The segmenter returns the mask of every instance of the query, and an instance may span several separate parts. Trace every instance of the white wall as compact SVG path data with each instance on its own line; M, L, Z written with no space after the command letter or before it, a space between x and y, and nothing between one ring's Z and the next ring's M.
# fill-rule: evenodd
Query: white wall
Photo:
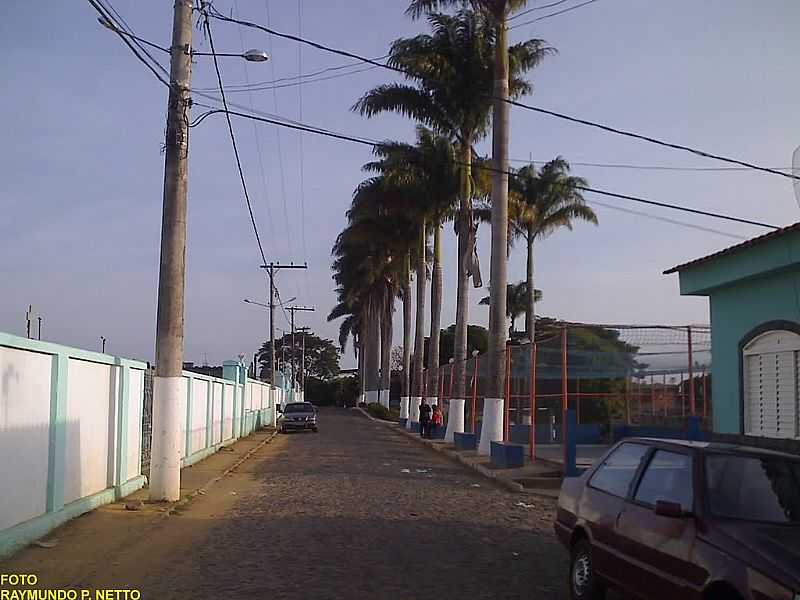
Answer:
M110 365L96 363L75 359L68 359L66 447L64 482L64 504L69 503L80 498L102 491L113 484L113 453L109 452L109 441L114 435L115 424L113 407L117 397L116 378L112 378L112 369Z
M3 482L0 503L0 531L45 512L48 466L52 356L14 348L0 347L0 458L0 481Z

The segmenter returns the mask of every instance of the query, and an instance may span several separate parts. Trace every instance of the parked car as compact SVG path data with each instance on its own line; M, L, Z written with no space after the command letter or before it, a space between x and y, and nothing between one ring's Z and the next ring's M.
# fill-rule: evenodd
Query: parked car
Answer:
M299 402L297 403L289 403L284 406L281 412L278 422L278 428L281 433L287 433L288 431L307 430L318 432L317 416L317 412L313 404L306 402Z
M635 598L653 600L800 600L800 457L748 447L725 444L633 438L618 443L580 477L565 479L560 493L555 524L556 534L569 550L571 558L569 582L572 600L596 600L604 597L607 587L617 588Z

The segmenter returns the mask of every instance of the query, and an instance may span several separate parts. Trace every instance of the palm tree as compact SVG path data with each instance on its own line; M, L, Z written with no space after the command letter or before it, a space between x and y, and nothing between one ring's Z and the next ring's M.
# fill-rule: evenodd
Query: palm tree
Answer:
M422 363L423 359L422 345L424 338L424 289L426 265L425 259L428 227L433 230L433 260L431 290L431 341L428 356L428 402L435 402L438 374L442 292L441 237L441 223L447 218L458 197L460 169L455 158L455 148L448 139L422 127L417 128L417 144L413 146L396 142L383 144L376 149L379 160L364 167L369 170L385 173L395 185L402 186L406 195L418 198L418 204L410 209L416 214L419 242L416 253L418 262L417 283L418 288L417 333L417 347L415 351L415 366L416 398L423 395ZM408 217L408 209L403 209L403 214ZM414 399L412 410L418 402ZM416 415L412 412L412 423Z
M512 180L511 189L513 201L511 208L512 218L510 224L512 238L520 237L525 240L527 253L526 268L526 282L528 290L534 288L535 257L534 248L536 240L549 236L556 230L563 227L571 230L574 221L579 220L597 224L598 220L593 210L586 204L580 190L589 184L584 178L570 175L570 166L566 160L559 156L544 165L539 172L533 165L522 167ZM535 297L527 297L525 329L528 339L534 340L535 330Z
M383 85L370 91L355 104L354 109L368 116L387 111L397 112L411 117L453 140L458 146L459 161L462 165L460 203L455 231L459 234L455 356L455 398L465 398L466 332L468 320L468 297L469 259L473 253L475 229L471 212L472 189L471 167L474 143L488 133L492 103L492 87L495 76L494 60L496 33L493 21L483 12L462 11L455 15L429 14L428 19L433 31L431 35L421 35L414 38L397 40L392 46L388 63L402 70L410 82ZM541 40L532 40L505 49L512 55L510 83L515 97L529 92L531 87L520 75L534 66L550 51ZM463 423L463 401L460 409Z
M507 260L508 186L509 100L513 93L511 87L514 56L508 47L508 30L507 21L510 14L521 9L527 4L527 0L412 0L407 12L414 17L449 6L469 6L483 14L494 25L494 84L492 92L493 154L494 174L492 188L492 233L490 279L492 283L492 301L490 305L488 362L489 384L484 410L485 415L479 452L483 454L489 454L491 441L502 439L502 393L504 386L503 354L505 350L504 308L506 303ZM538 44L537 60L527 68L532 67L553 50ZM486 420L487 406L492 415Z
M520 315L525 314L529 303L528 285L526 281L521 281L515 284L507 284L507 297L506 316L510 319L509 337L513 339L513 335L516 331L515 324L516 320ZM542 291L536 288L534 292L535 301L540 301L542 297ZM486 296L478 303L481 305L490 305L490 296Z

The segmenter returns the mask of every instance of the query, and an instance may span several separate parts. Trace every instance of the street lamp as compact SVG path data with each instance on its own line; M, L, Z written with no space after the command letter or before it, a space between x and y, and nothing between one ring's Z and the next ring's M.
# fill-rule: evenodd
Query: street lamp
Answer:
M269 60L269 55L264 50L256 49L251 49L243 53L211 53L199 52L192 50L188 52L192 57L197 56L235 57L242 58L249 62L265 62Z

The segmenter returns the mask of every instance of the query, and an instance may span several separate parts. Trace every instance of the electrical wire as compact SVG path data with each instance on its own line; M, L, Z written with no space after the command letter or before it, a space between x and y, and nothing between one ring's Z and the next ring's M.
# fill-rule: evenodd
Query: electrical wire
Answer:
M276 132L276 142L278 154L282 203L284 215L286 239L289 250L290 256L294 255L292 240L287 199L286 180L282 148L281 132L279 128ZM267 24L270 25L270 5L269 0L265 0L265 12ZM278 111L278 102L277 91L273 88L273 105L276 112ZM270 55L273 55L273 36L269 34L268 39ZM273 79L275 79L275 60L269 61Z
M677 171L700 172L750 172L753 170L748 167L700 167L678 166L656 165L642 165L636 164L614 163L579 162L569 161L573 166L643 170ZM545 165L548 161L539 161L527 159L509 159L509 162L524 164ZM792 167L770 167L771 169L780 170L791 171Z
M304 261L308 261L308 254L306 242L306 223L305 200L305 188L304 165L305 161L303 131L300 131L298 136L299 148L299 155L298 159L299 167L299 178L300 204L301 212L300 216L301 228L301 244L303 252ZM302 0L297 0L298 22L298 36L302 36L303 32L303 23ZM301 85L298 89L298 102L299 120L303 122L303 89ZM298 75L302 74L303 70L303 63L302 44L297 44L298 56ZM304 269L304 278L306 285L306 293L308 293L310 285L308 273L307 269Z
M572 11L597 1L598 0L586 0L586 1L576 5L542 16L531 20L516 24L508 28L511 30L547 19Z
M262 264L266 264L267 261L254 215L250 198L242 168L231 119L227 106L227 101L215 49L209 19L205 13L204 26L207 33L215 71L223 104L225 108L226 119L239 175L252 225L262 260Z
M723 220L772 229L779 229L778 226L756 221L679 205L650 200L640 197L612 192L584 186L576 186L576 189L587 192L631 201ZM292 129L299 130L337 139L374 147L381 147L384 143L321 129L305 125L283 122L273 119L255 116L235 111L228 111L226 114L255 120ZM498 170L487 165L473 164L472 168L497 172ZM204 106L211 109L204 117L227 111ZM503 173L511 177L517 176L513 171L504 171Z
M729 163L795 180L800 180L800 176L782 172L774 169L735 159L707 152L687 146L668 142L648 136L620 129L527 104L510 99L503 99L503 101L513 106L602 130L669 148L689 152L702 157ZM389 64L382 63L354 53L322 44L311 40L289 34L279 32L271 28L247 21L239 20L228 17L215 10L209 15L219 20L243 25L252 28L263 31L272 35L307 45L323 51L343 56L408 76L415 76L406 70Z
M115 20L94 0L88 0L89 4L104 18L110 23L115 26L112 29L128 47L138 60L144 64L160 82L169 88L170 86L168 73L166 80L140 53L148 54L140 46L136 45L136 40L132 43L128 40L122 30L118 28ZM151 57L152 60L164 71L160 64Z
M254 91L258 91L264 89L272 89L273 85L286 82L296 82L292 85L300 85L304 82L299 82L298 80L314 78L325 73L359 66L363 64L361 61L330 67L311 73L289 76L266 81L242 84L228 84L226 87L228 92L236 92L243 91L244 88L249 88ZM320 78L319 81L330 79L341 76L353 74L376 68L375 66L371 66L367 69L363 69L326 78ZM371 59L377 61L387 58L389 54ZM195 88L204 91L214 91L218 88Z
M275 239L275 233L269 197L269 190L261 145L259 126L254 122L252 123L260 175L264 197L264 202L266 209L271 241ZM242 53L245 52L244 38L241 25L237 29L239 37ZM248 66L245 60L243 64L245 79L249 84L249 79ZM248 102L252 111L253 103L252 92L248 90ZM234 0L233 5L238 17L239 9L237 0Z
M558 6L571 0L558 0L552 3L540 6L530 8L521 12L511 16L507 19L509 22L526 15L531 13L537 11Z
M302 86L313 83L317 83L347 77L376 69L378 67L369 66L334 75L307 79L302 79L298 81L283 83L270 84L270 82L262 82L265 84L260 86L252 83L251 87L241 87L237 89L232 89L228 86L227 93L235 93L259 91L267 91ZM211 91L213 88L194 88L194 91ZM285 81L290 78L283 78L275 81Z
M659 221L681 226L738 240L743 240L748 239L743 236L682 221L676 220L645 212L616 206L595 200L590 200L589 204L606 208Z

